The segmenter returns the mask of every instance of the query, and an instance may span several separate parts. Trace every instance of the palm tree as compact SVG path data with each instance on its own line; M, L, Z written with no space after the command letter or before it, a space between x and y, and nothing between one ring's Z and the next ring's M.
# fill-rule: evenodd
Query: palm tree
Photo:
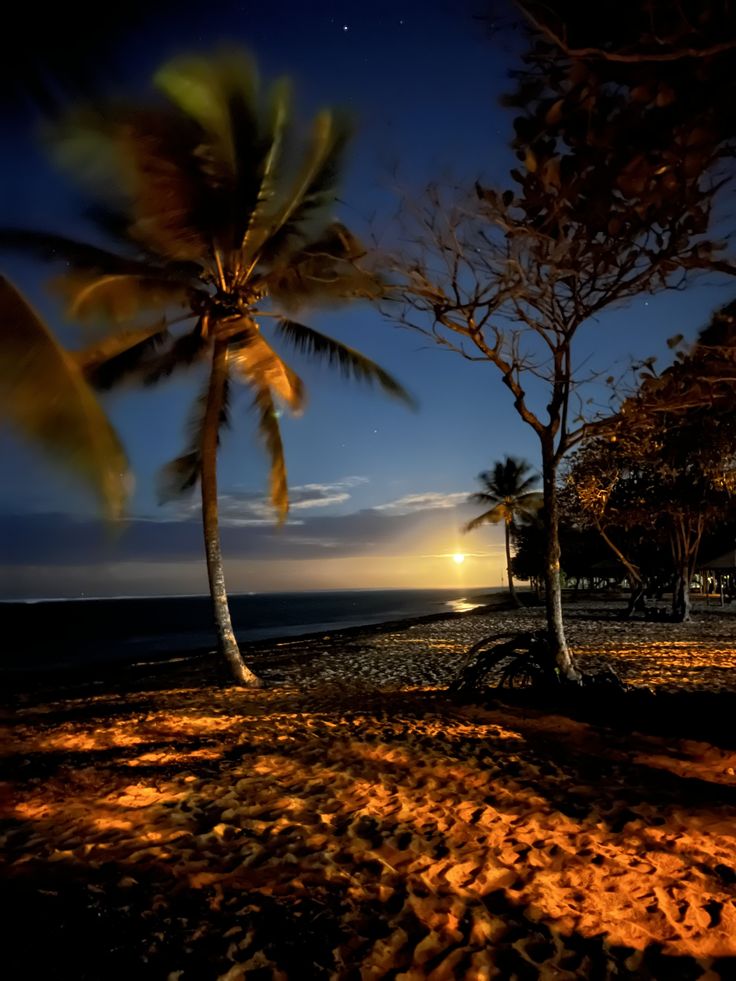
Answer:
M213 59L183 58L163 66L154 79L166 100L151 107L78 111L60 125L53 144L64 162L93 183L98 203L90 214L113 248L84 244L62 236L28 231L5 232L4 242L67 263L57 284L72 319L107 326L99 340L72 355L61 351L66 390L52 373L50 349L61 350L14 290L12 295L25 323L2 320L0 339L27 366L4 385L18 421L30 410L43 415L47 442L53 442L53 407L71 387L78 395L75 411L78 456L83 457L88 476L102 463L108 482L101 485L101 494L119 511L121 491L124 458L88 386L105 389L127 378L153 383L196 363L206 363L206 384L191 413L189 446L164 469L161 497L165 499L200 485L207 566L219 647L238 683L259 685L258 677L245 665L233 632L225 586L219 534L216 459L220 432L228 419L228 397L233 381L250 387L259 428L271 463L271 497L280 521L285 520L288 504L286 471L276 400L299 412L304 403L303 383L266 338L267 330L284 345L335 364L348 377L377 384L391 395L408 400L405 390L376 364L336 340L291 319L290 313L307 301L377 296L382 287L377 277L361 267L363 252L353 235L329 216L347 133L344 123L329 110L315 116L310 138L301 146L289 124L287 86L276 83L263 109L252 62L240 53ZM30 359L46 364L42 390L27 368Z
M511 561L510 533L517 519L530 519L535 517L543 502L543 494L530 489L539 481L537 475L530 472L531 468L527 462L507 455L504 460L496 463L492 471L484 471L477 477L484 489L470 496L469 501L486 506L488 509L465 525L463 531L468 532L484 524L504 522L507 572L510 593L515 603L520 605L513 581Z

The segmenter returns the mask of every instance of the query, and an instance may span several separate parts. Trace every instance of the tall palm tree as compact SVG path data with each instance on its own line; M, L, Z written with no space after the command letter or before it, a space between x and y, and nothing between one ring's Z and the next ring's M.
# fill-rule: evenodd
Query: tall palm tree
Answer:
M543 493L531 489L538 481L537 475L531 472L531 467L527 462L507 455L504 460L496 463L492 471L484 471L477 477L484 489L470 496L469 501L486 506L487 510L466 524L463 530L468 532L488 523L497 524L503 521L505 532L505 546L509 589L514 602L520 606L512 575L511 561L510 533L517 519L530 519L536 516L543 502Z
M287 86L277 82L263 106L252 62L240 53L214 59L183 58L163 66L154 79L165 100L147 108L111 107L79 111L60 125L53 144L65 164L92 182L98 204L90 214L112 248L81 243L62 236L28 231L4 232L4 242L67 263L55 286L65 299L70 317L106 327L96 342L71 354L62 351L18 294L7 285L1 298L17 308L9 319L7 302L0 312L0 340L16 357L17 370L0 382L17 421L34 412L43 419L25 420L26 429L51 444L57 436L53 413L69 390L76 396L72 409L77 457L114 512L122 502L124 456L89 387L106 388L130 377L150 384L201 361L207 365L206 385L191 413L189 446L164 470L161 495L168 498L200 484L206 556L219 647L238 683L256 686L260 681L244 663L231 626L219 536L216 459L220 430L227 422L231 383L243 383L251 389L260 432L271 460L271 498L281 522L288 508L286 471L276 400L299 412L305 401L302 381L271 344L267 332L284 345L335 364L348 377L377 384L389 394L408 400L405 390L376 364L336 340L291 319L290 314L304 302L376 296L382 288L378 278L361 268L362 249L348 230L329 218L347 132L344 123L329 110L316 115L309 140L299 142L290 127ZM43 366L42 388L31 369Z

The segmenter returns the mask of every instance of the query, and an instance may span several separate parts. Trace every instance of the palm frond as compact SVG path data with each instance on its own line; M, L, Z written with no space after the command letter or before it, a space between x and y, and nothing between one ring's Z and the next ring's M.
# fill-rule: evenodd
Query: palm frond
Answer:
M525 479L521 480L518 486L518 492L521 496L526 493L531 492L531 488L539 485L540 479L537 474L533 473Z
M280 337L293 348L309 356L325 360L331 365L336 365L345 377L370 384L378 384L386 393L403 401L414 408L416 404L414 399L396 379L374 362L350 347L309 327L290 320L282 319L277 322L276 329Z
M201 473L201 451L189 451L176 458L159 470L157 485L159 503L164 504L180 498L193 489L199 481Z
M152 270L146 277L136 273L114 273L100 274L68 273L56 279L52 287L66 300L68 317L75 320L110 323L114 325L129 324L143 312L172 309L172 307L185 308L189 305L192 288L187 284L156 276Z
M258 167L254 170L257 180L255 192L249 200L243 194L240 206L243 222L243 231L236 245L246 263L246 273L258 249L258 245L268 237L268 215L277 192L279 169L290 108L290 88L285 79L271 86L270 103L260 141L263 152ZM246 154L240 153L241 181L246 177Z
M238 168L238 141L254 143L257 136L259 125L256 103L258 84L257 73L252 59L241 51L227 51L216 57L186 56L176 58L164 65L154 76L154 82L178 108L200 125L219 163L228 167L231 178L236 175Z
M527 511L532 512L539 510L543 506L544 500L544 496L542 492L538 491L533 491L520 494L516 499L514 503L516 508Z
M253 405L258 414L258 425L259 433L265 444L270 460L270 493L272 502L277 511L280 525L285 521L289 507L286 464L277 413L269 388L265 385L256 387Z
M209 388L209 379L203 391L195 401L191 409L187 427L188 431L187 447L183 453L161 469L158 480L158 496L160 503L167 503L184 495L193 489L200 479L202 463L202 446ZM218 427L218 446L220 430L229 426L230 385L226 378L223 388L221 412Z
M525 461L507 455L503 461L496 462L492 470L484 471L478 475L478 479L488 493L499 499L510 498L515 498L529 491L531 487L540 483L537 474L530 473L532 467Z
M256 387L267 387L286 403L293 411L300 412L304 406L305 396L303 382L299 377L278 355L255 326L251 326L244 331L230 347L230 361L246 383Z
M138 110L122 120L116 134L118 146L131 171L133 222L130 229L131 236L156 254L169 259L207 264L211 253L213 239L225 212L225 203L220 194L214 193L210 177L205 172L197 152L201 142L201 129L181 114Z
M220 195L216 201L215 189L198 150L202 142L202 128L176 108L142 108L114 105L98 110L72 114L65 120L56 137L57 153L91 186L95 196L118 213L128 216L126 238L159 257L176 262L202 262L208 259L215 227L226 209Z
M336 183L349 133L349 128L345 120L328 111L321 111L314 120L311 142L302 166L296 178L269 219L262 235L254 237L257 250L265 260L270 261L286 248L301 241L305 224L316 219L321 211L332 206L336 198Z
M203 359L209 349L210 344L208 339L203 335L200 320L194 329L172 340L170 344L142 363L139 373L144 385L153 385L179 371L188 369Z
M191 289L195 288L197 284L201 286L202 266L197 262L174 260L170 257L163 258L145 246L142 242L133 240L130 233L132 219L130 213L129 202L114 204L95 202L84 209L84 218L108 239L116 244L123 256L132 256L143 279L143 269L147 270L149 277L173 283L179 283Z
M503 505L499 505L483 513L470 521L464 525L462 530L467 533L485 524L489 523L496 524L506 520L506 510Z
M182 112L199 126L201 135L196 151L201 169L213 191L227 201L229 213L222 212L213 236L217 244L226 249L236 248L239 244L258 196L259 184L258 171L262 158L268 152L262 145L261 128L257 104L258 79L253 60L242 52L229 51L212 58L186 56L177 58L163 66L155 75L155 83Z
M474 503L484 505L489 505L494 506L500 502L498 495L485 492L475 492L468 496L468 503Z
M82 478L96 493L108 514L116 518L121 514L126 496L127 460L117 436L74 359L59 346L43 323L18 292L0 276L0 404L6 417L11 420L20 432L58 460L64 467Z
M112 335L89 347L72 353L72 357L90 383L95 387L101 389L109 389L138 369L143 359L152 351L165 342L169 335L166 321L162 320L146 328Z
M191 57L178 58L166 65L157 73L155 81L173 103L201 127L202 135L197 151L202 169L214 189L221 191L228 210L223 214L213 236L224 250L243 249L246 255L254 238L259 248L271 233L283 139L289 113L288 87L282 81L272 88L269 111L262 113L258 103L258 79L255 65L249 56L239 51L226 51L213 58Z

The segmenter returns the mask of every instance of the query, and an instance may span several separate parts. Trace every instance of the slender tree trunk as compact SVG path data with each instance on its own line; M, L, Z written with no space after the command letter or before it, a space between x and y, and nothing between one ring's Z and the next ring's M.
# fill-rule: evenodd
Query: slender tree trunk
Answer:
M204 538L209 584L213 607L219 653L226 659L233 677L240 684L250 687L260 687L262 683L258 676L247 667L240 652L232 626L225 583L219 531L217 477L216 471L219 423L223 407L225 386L227 377L227 346L216 341L214 350L208 391L201 452L201 489Z
M681 622L687 622L691 620L690 581L686 571L678 574L677 581L677 587L675 601L675 616Z
M631 584L631 593L626 613L627 618L631 618L637 609L646 609L643 601L645 590L645 583L638 567L632 562L627 557L609 536L604 526L596 522L597 530L604 541L626 570Z
M516 592L512 574L511 563L510 532L510 522L504 521L505 531L505 544L507 567L507 576L510 594L513 601L517 607L522 606Z
M559 515L557 495L557 465L554 459L554 451L551 442L542 441L542 463L545 524L545 550L544 573L546 615L548 632L554 653L556 665L562 677L569 681L580 682L581 676L567 643L562 616L562 600L560 574Z
M630 595L625 616L630 619L637 611L646 612L645 593L645 585L643 581L632 581Z
M682 622L691 621L691 607L690 584L694 575L705 522L701 514L679 517L671 538L672 551L675 562L676 581L673 591L673 617Z

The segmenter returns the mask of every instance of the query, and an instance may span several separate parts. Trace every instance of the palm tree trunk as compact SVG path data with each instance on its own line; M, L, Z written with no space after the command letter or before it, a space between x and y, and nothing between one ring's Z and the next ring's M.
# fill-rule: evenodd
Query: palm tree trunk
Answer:
M227 346L220 342L215 342L208 392L202 440L201 481L202 510L204 537L208 576L213 608L219 652L226 660L235 681L247 687L260 687L262 683L258 676L247 667L240 652L232 626L225 583L219 531L217 477L217 460L218 434L223 406L225 385L227 377Z
M563 624L560 573L559 516L557 494L557 466L551 441L542 440L542 468L545 523L545 550L544 573L546 618L549 637L555 658L556 666L562 678L569 681L580 682L581 676L567 643Z
M521 606L518 596L515 589L512 572L511 565L510 532L510 522L505 520L505 544L507 567L507 575L510 594L513 601L517 607Z

